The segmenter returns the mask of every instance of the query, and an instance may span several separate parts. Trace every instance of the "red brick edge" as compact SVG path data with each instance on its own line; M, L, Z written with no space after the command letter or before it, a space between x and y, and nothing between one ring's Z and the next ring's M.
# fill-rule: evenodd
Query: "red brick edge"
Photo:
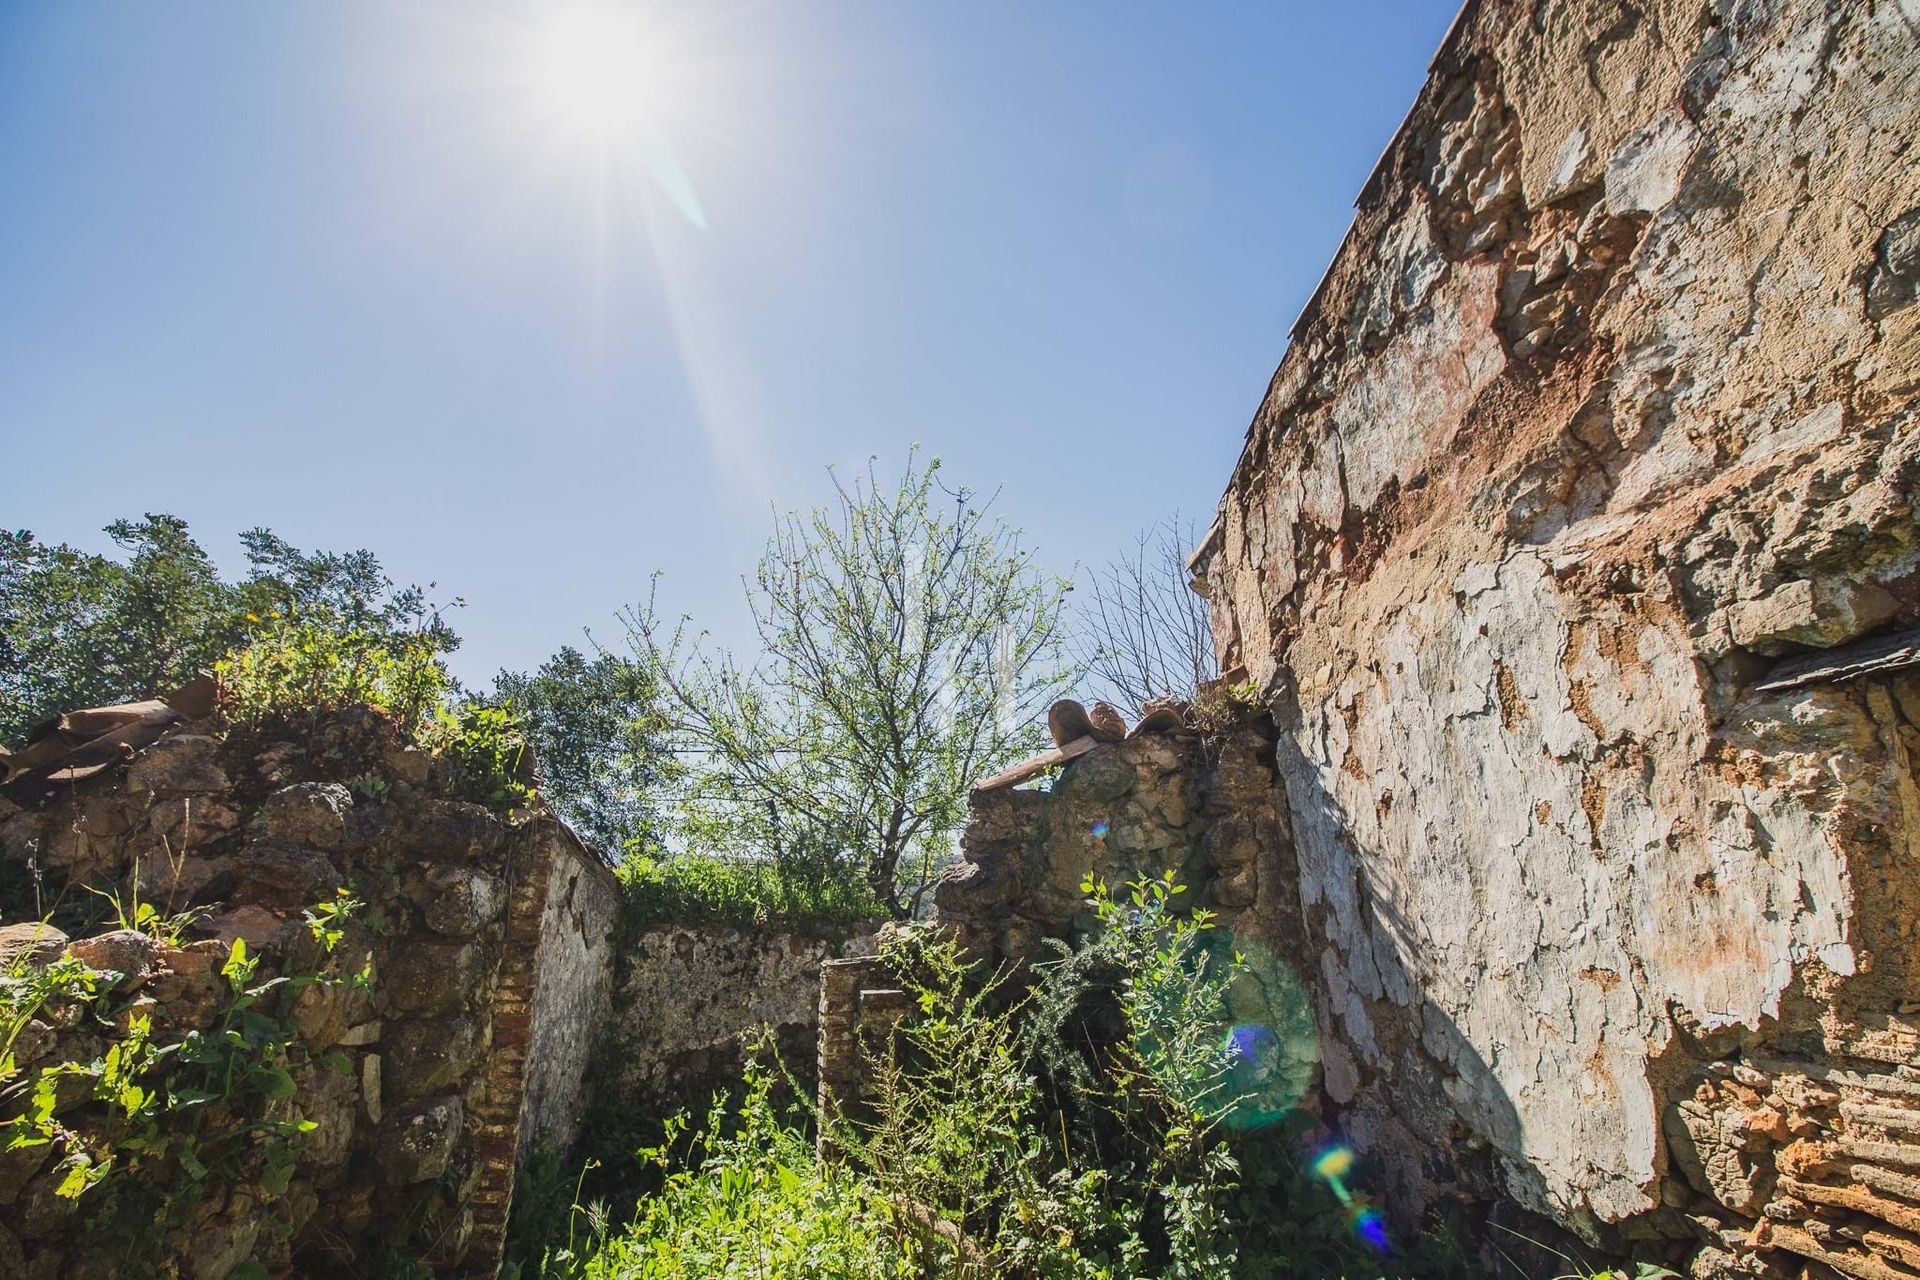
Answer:
M460 1276L493 1278L500 1270L515 1178L527 1057L532 1037L533 1005L538 979L539 945L554 856L554 844L547 838L546 819L538 819L525 827L508 903L507 927L497 984L490 1006L491 1049L483 1070L484 1086L470 1112L470 1148L481 1171L468 1204L474 1219L470 1245L457 1271Z

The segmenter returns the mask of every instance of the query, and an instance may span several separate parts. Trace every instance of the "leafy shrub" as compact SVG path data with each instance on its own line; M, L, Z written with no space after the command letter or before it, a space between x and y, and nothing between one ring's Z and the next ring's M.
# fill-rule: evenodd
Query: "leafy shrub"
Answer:
M570 1246L548 1262L569 1268L582 1250L593 1255L579 1270L548 1270L549 1275L579 1274L587 1280L696 1280L801 1276L838 1280L881 1280L920 1276L916 1245L896 1225L891 1207L875 1188L837 1167L818 1163L803 1122L780 1112L773 1102L775 1074L758 1061L748 1069L745 1096L733 1115L717 1100L683 1162L671 1154L687 1129L684 1115L670 1123L666 1143L647 1153L667 1173L661 1191L643 1204L641 1215L630 1232ZM582 1210L590 1234L596 1221L594 1210Z
M173 1238L205 1196L246 1180L272 1196L285 1193L312 1123L293 1114L294 1070L308 1063L291 1024L292 999L308 985L365 982L364 975L341 976L330 959L357 904L344 892L307 912L307 923L322 959L320 969L264 977L243 939L235 939L220 973L230 988L227 1002L211 1028L190 1030L178 1043L157 1043L149 1015L129 1012L114 991L115 975L97 971L68 954L43 967L21 959L0 980L0 1088L21 1085L25 1108L0 1127L0 1152L62 1144L57 1195L91 1205L93 1226L126 1241L126 1273L146 1274L148 1264L179 1245ZM23 1070L12 1052L23 1029L37 1014L59 1004L66 1015L104 1030L120 1019L123 1028L95 1060L54 1062ZM85 1109L68 1112L65 1080L77 1081L86 1101Z
M398 636L375 631L343 629L331 618L271 617L249 643L215 664L222 709L238 725L256 725L271 718L315 717L353 705L366 705L392 717L406 736L415 736L428 722L452 687L439 642L430 631Z
M471 702L457 710L437 707L429 731L422 736L423 744L443 751L452 765L452 787L455 797L499 809L532 804L536 794L530 783L529 741L524 721L506 707Z

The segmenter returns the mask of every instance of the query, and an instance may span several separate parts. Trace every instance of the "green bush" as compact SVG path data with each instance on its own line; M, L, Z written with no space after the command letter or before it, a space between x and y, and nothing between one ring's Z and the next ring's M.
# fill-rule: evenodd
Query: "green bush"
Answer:
M732 1115L718 1100L684 1158L672 1154L686 1130L684 1116L670 1123L666 1142L649 1153L667 1175L661 1191L644 1202L637 1223L623 1234L573 1243L549 1259L549 1275L579 1274L587 1280L763 1280L773 1277L819 1277L823 1280L900 1280L921 1275L917 1245L896 1224L892 1208L875 1188L841 1167L819 1164L803 1121L781 1113L772 1100L776 1074L759 1063L748 1069L744 1099ZM590 1237L605 1210L581 1210ZM570 1266L582 1251L592 1253L584 1267L572 1272L552 1268Z
M427 726L452 687L438 639L428 631L400 637L376 631L342 629L336 619L288 616L269 618L247 644L215 664L222 709L234 723L251 727L270 719L325 715L351 705L366 705L394 718L403 734L411 738Z

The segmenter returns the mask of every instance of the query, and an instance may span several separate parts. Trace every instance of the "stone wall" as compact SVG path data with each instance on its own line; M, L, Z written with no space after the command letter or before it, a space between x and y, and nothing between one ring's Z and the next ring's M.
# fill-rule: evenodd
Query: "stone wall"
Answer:
M971 953L995 963L1035 959L1045 938L1069 939L1094 923L1082 885L1091 877L1116 890L1137 879L1173 872L1198 904L1217 912L1222 925L1276 947L1290 947L1299 934L1296 887L1272 767L1272 734L1262 723L1211 736L1188 733L1137 737L1095 748L1067 763L1049 789L1011 788L973 792L960 856L935 887L935 921Z
M666 1114L681 1106L702 1107L713 1089L739 1080L743 1037L770 1026L787 1067L804 1081L812 1072L816 1054L820 968L825 960L871 950L871 936L826 937L768 929L744 929L713 925L663 925L646 930L622 947L616 963L612 1007L594 1072L599 1101L636 1114Z
M1412 1220L1439 1199L1504 1197L1640 1254L1697 1251L1697 1274L1792 1273L1803 1258L1854 1276L1920 1276L1920 968L1913 961L1920 909L1920 685L1909 673L1763 689L1775 661L1919 622L1920 383L1920 12L1910 3L1470 2L1359 201L1354 227L1298 324L1194 569L1211 602L1225 669L1244 668L1272 704L1293 845L1268 856L1296 864L1306 943L1317 952L1327 1099L1355 1145L1387 1171L1393 1208Z
M314 1123L283 1186L254 1160L171 1201L193 1207L162 1247L195 1280L222 1280L237 1265L256 1260L275 1275L372 1275L385 1251L422 1259L441 1273L494 1274L511 1191L536 998L549 884L578 887L578 843L556 822L447 799L447 762L400 743L390 723L368 712L351 711L297 730L226 735L212 722L182 724L119 767L51 792L39 809L0 808L0 851L15 889L37 877L41 907L66 920L90 909L83 884L156 904L162 914L199 913L178 942L126 930L75 940L70 954L120 976L92 1008L57 1002L29 1023L16 1050L23 1072L6 1091L7 1115L17 1114L40 1074L63 1064L88 1082L138 1014L151 1017L157 1044L217 1028L232 996L219 972L238 938L263 965L259 978L312 965L318 957L302 911L347 889L361 904L335 954L335 968L370 981L317 986L265 996L255 1010L288 1018L295 1035L281 1058L297 1086L278 1115ZM111 1275L125 1246L83 1226L96 1204L54 1194L67 1152L60 1142L0 1156L0 1273L42 1275ZM78 1134L102 1132L107 1108L83 1088L62 1094L58 1120ZM543 1063L546 1096L566 1091Z
M540 1144L561 1152L573 1146L590 1101L589 1069L598 1036L610 1025L616 927L621 905L619 884L601 859L564 828L554 829L563 838L548 863L551 870L537 957L538 980L520 1135L521 1156Z

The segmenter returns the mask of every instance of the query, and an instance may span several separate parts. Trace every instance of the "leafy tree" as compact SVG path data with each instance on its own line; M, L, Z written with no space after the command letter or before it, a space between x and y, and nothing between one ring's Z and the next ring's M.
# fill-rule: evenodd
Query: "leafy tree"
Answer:
M601 650L591 658L568 645L531 674L502 671L495 680L494 699L524 717L551 805L585 838L610 852L650 845L660 790L672 770L663 739L668 725L660 710L662 690L654 670L637 660Z
M746 591L762 651L753 667L703 649L685 626L663 627L651 603L627 614L634 651L661 673L694 775L678 828L687 844L704 851L766 858L795 875L862 874L877 899L899 915L912 913L964 817L969 784L1040 746L1036 712L1061 689L1060 615L1065 583L1040 573L1017 531L990 514L991 500L940 485L938 459L920 465L911 454L898 484L885 489L872 468L850 487L835 479L835 505L782 518Z
M250 570L244 580L227 584L182 519L150 513L138 521L118 520L105 529L126 555L124 560L40 541L30 531L0 532L0 741L18 741L40 720L70 709L158 695L184 683L242 645L270 618L296 616L330 630L427 640L442 654L456 647L459 639L415 587L396 590L371 553L304 553L263 528L242 534Z

